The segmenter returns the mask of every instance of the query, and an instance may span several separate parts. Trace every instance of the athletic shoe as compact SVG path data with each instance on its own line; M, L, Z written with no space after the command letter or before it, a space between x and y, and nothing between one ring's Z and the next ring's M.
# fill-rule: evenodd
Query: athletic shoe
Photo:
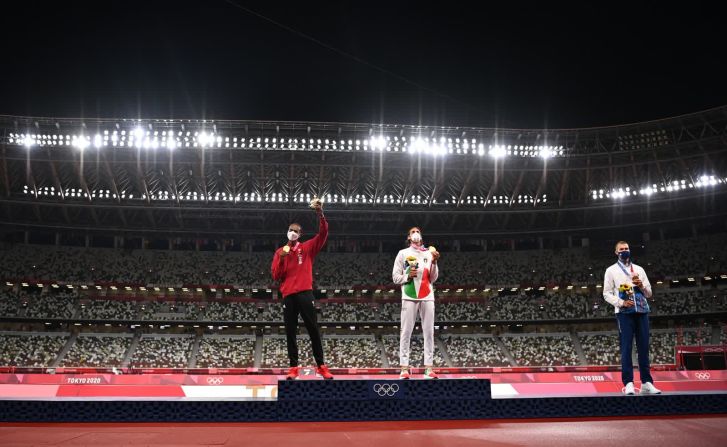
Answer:
M291 366L286 377L286 380L297 380L299 377L299 370L300 368L296 366L292 367Z
M426 379L438 379L438 375L434 372L433 368L429 367L425 369L425 370L423 378Z
M633 382L628 382L622 389L622 393L626 395L634 395L635 393Z
M334 378L332 374L331 374L327 365L323 364L316 368L316 372L318 376L319 374L323 379L330 380Z
M402 369L400 372L399 379L402 380L406 380L410 379L410 374L408 369Z
M661 390L657 389L653 384L649 382L644 382L646 383L642 383L639 394L645 395L648 394L662 394Z

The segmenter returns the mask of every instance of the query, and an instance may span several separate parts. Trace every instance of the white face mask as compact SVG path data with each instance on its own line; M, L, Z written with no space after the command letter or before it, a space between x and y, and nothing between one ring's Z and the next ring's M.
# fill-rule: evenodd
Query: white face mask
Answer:
M290 242L291 241L295 241L299 238L299 234L293 231L288 231L287 236Z
M413 232L410 236L411 241L415 243L417 243L421 242L422 238L420 233L418 232Z

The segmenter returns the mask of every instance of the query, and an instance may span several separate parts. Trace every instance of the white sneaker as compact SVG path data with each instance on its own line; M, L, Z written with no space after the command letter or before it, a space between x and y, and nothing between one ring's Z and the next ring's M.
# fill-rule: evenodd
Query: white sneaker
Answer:
M642 383L639 394L660 394L663 392L662 391L655 387L652 383L648 382L644 382L646 383Z
M425 372L423 378L426 379L437 379L439 378L437 374L434 372L433 368L429 367L425 369Z
M622 389L622 393L626 395L634 395L635 393L633 382L628 382Z

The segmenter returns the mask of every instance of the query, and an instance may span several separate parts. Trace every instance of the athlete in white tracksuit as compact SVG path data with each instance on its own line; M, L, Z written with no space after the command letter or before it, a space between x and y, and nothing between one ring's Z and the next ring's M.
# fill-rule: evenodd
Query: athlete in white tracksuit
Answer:
M409 379L410 343L411 335L416 322L417 313L420 315L424 340L424 356L425 378L438 378L433 370L434 344L434 328L435 312L433 284L438 276L437 260L440 254L430 246L429 250L422 245L421 229L414 227L409 230L407 239L411 246L398 252L393 268L392 277L395 284L401 285L402 295L401 312L400 353L401 379Z

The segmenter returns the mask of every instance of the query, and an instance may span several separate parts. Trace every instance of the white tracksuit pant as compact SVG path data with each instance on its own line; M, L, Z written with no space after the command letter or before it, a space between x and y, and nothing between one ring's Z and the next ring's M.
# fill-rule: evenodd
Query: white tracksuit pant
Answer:
M400 354L400 366L409 366L410 356L410 340L413 329L416 323L417 313L420 316L424 342L424 366L433 366L434 338L434 330L435 310L434 301L424 301L402 300L401 307Z

